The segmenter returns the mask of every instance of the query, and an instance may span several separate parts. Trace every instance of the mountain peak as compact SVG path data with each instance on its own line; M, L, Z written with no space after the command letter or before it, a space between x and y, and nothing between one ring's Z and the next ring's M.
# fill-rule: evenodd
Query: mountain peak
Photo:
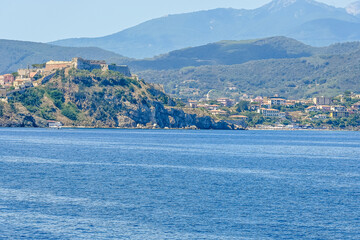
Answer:
M311 5L320 7L319 6L323 7L326 6L328 7L328 5L312 0L274 0L266 5L265 5L268 10L272 12L275 12L289 7L296 4L300 4L303 6Z
M296 2L298 1L296 0L273 0L270 4L274 5L272 6L282 7L286 7L295 3Z
M360 1L355 1L357 2L354 2L350 4L346 7L346 11L350 14L353 15L357 16L355 15L360 15Z
M274 7L278 7L285 8L296 3L303 2L314 3L314 1L312 0L274 0L268 4Z

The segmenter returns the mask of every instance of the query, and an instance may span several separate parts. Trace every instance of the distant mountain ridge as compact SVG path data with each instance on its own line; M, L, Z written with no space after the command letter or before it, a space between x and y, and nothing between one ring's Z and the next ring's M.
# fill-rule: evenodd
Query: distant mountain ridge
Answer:
M27 66L36 63L43 63L50 60L70 60L75 57L82 57L88 59L101 60L105 60L109 63L121 63L128 59L118 54L94 47L86 47L82 48L78 47L64 47L41 43L23 41L7 40L0 40L0 56L4 56L0 60L0 74L15 72L19 68L27 68Z
M138 60L132 60L125 62L133 70L137 71L148 70L161 70L180 69L186 67L194 67L210 65L229 65L242 64L248 62L257 60L280 59L292 59L308 57L313 57L321 55L329 55L327 56L346 54L360 50L360 42L339 43L325 47L313 47L293 39L284 37L273 37L269 38L241 41L222 41L201 46L176 50L153 58Z
M334 96L342 93L347 90L359 92L360 88L359 80L360 72L360 42L353 42L333 44L327 47L313 47L285 37L272 37L272 38L244 41L223 41L202 46L174 51L151 59L128 61L129 66L141 77L150 82L163 84L167 92L184 99L200 99L205 97L211 89L214 96L221 97L239 98L241 93L268 96L276 93L289 98L306 98L321 95Z
M181 14L171 15L147 21L138 25L107 36L95 38L80 38L59 40L51 43L57 45L78 47L95 46L127 56L136 58L151 57L177 49L202 45L223 40L233 40L252 39L276 36L284 36L291 37L314 46L323 46L338 42L353 41L360 40L360 17L344 9L330 6L311 0L275 0L255 10L235 9L218 9ZM332 26L336 23L336 27Z

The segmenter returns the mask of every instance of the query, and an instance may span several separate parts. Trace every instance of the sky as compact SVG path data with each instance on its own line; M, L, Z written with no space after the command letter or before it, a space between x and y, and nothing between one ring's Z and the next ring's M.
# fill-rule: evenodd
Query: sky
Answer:
M172 14L219 8L254 9L272 1L270 0L151 0L130 0L126 1L122 0L63 0L59 1L45 0L0 0L0 39L5 39L29 41L42 42L48 42L66 38L81 37L98 37L112 34L154 18L162 17L168 14ZM319 2L338 7L345 7L356 0L318 0Z

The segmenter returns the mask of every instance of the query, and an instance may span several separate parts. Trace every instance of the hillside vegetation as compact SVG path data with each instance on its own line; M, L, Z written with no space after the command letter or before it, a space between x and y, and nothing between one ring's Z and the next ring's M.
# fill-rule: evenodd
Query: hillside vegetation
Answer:
M242 64L228 65L218 65L194 67L190 66L179 69L155 71L157 70L149 70L138 72L139 76L146 78L148 81L164 85L167 92L180 97L198 99L203 98L211 89L213 98L224 96L237 98L244 93L249 94L267 96L272 96L276 94L293 99L305 98L317 95L335 96L347 90L351 90L356 92L360 92L360 50L352 53L336 55L319 55L315 56L289 59L274 59L250 61Z
M229 129L234 127L224 122L216 122L204 112L199 111L197 115L191 112L185 113L182 109L174 100L164 93L159 86L147 84L140 79L125 77L117 72L96 70L91 72L84 70L66 69L59 71L59 69L48 82L39 86L12 93L8 97L8 103L0 103L0 126L39 126L43 127L47 125L47 120L53 120L60 121L67 126L134 128L147 128L160 127L179 128L224 129Z
M210 65L229 65L240 64L255 60L278 59L289 59L327 55L338 55L356 52L360 49L360 42L339 43L325 47L313 47L290 38L282 37L272 37L268 38L242 41L222 41L192 48L187 48L178 50L152 58L140 60L136 60L128 61L127 64L134 70L159 70L178 69L190 66L192 67Z
M281 37L273 37L271 38L243 41L223 41L196 47L177 50L154 58L141 60L134 60L127 63L135 70L152 69L156 70L171 69L175 69L190 66L217 65L227 65L238 64L254 60L265 59L296 58L310 56L314 54L317 49L292 39Z

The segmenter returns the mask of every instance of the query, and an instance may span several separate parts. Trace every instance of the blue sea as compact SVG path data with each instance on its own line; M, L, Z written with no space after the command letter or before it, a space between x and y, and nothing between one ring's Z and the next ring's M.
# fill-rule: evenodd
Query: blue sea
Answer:
M224 239L360 239L360 132L301 131L209 131L66 129L59 130L39 129L1 128L0 133L1 150L0 157L0 239Z

